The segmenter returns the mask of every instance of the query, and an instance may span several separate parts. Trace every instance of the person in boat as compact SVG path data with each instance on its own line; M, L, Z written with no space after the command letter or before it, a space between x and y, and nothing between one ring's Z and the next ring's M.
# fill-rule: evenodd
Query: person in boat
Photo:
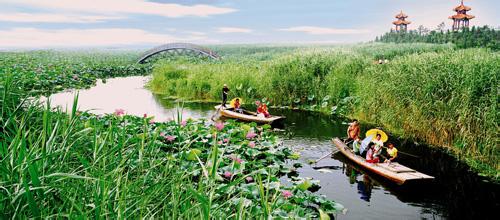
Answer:
M239 107L241 107L241 104L239 98L236 98L234 104L234 111L239 113L243 113L243 110Z
M352 123L351 122L347 130L347 137L348 137L345 141L346 143L350 141L353 141L353 150L357 155L360 151L359 150L359 145L360 137L359 139L360 132L359 123L357 119L354 119Z
M269 118L270 116L269 112L268 111L267 105L264 103L260 103L257 109L257 113L259 114L263 114L264 117Z
M378 159L382 152L383 144L383 143L381 139L381 135L379 134L378 133L373 141L372 139L372 142L374 145L373 157Z
M399 151L394 147L393 143L389 143L387 149L387 153L388 159L387 159L383 162L391 163L389 162L394 162L396 159L398 155L397 152Z
M377 163L379 162L379 158L376 156L375 155L375 145L374 143L370 143L368 146L368 149L366 155L366 162L371 163Z
M227 85L228 84L224 84L223 86L222 93L222 106L225 107L226 107L227 99L229 91L230 91Z

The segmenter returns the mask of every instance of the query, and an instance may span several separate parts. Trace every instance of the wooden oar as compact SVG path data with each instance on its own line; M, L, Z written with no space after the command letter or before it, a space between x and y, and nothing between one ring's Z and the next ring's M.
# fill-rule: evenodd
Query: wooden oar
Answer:
M223 106L222 103L218 109L217 109L216 113L213 114L211 118L212 121L216 121L214 119L215 115L217 115L220 111Z
M333 151L328 154L315 161L315 163L317 163L321 160L329 156L335 152ZM350 141L346 143L345 142L346 146L354 140L352 140Z
M414 155L400 151L399 150L396 152L400 153L410 156L417 158L421 158L418 156ZM383 148L389 149L387 147L383 146Z

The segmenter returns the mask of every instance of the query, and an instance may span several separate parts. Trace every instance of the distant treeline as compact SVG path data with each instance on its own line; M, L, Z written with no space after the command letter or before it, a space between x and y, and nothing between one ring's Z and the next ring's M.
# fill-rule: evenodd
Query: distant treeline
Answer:
M411 30L407 32L396 32L392 30L379 37L376 38L375 42L409 43L419 42L426 43L436 43L440 44L447 43L451 43L455 44L457 48L467 48L478 47L489 48L496 51L500 50L500 30L486 26L480 27L473 26L472 28L465 28L460 31L456 31L444 30L444 22L435 30L430 31L421 25L417 30Z

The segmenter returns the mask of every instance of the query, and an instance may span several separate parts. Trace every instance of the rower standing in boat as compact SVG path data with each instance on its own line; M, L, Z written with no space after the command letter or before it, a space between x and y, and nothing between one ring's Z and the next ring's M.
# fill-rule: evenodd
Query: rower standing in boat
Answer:
M224 84L223 86L222 93L222 107L226 108L227 96L230 90L229 89L227 85L228 84Z
M353 146L353 151L356 153L360 152L359 151L359 143L360 139L359 136L360 132L359 123L357 119L354 119L352 123L351 122L347 130L347 134L348 138L344 141L347 143L350 141L354 141Z

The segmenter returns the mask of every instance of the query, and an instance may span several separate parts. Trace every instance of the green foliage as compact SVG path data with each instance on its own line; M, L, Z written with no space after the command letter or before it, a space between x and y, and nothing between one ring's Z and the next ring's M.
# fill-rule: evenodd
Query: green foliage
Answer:
M45 51L36 51L32 52L0 52L0 82L6 75L12 75L17 86L21 87L24 92L32 95L49 94L69 88L87 88L95 84L96 80L115 77L135 75L145 75L149 73L151 66L134 64L138 54L132 52L126 53L90 52L67 52Z
M246 103L252 104L254 100L266 97L276 106L284 106L331 113L358 118L385 126L397 134L419 138L431 144L450 148L460 157L474 158L467 163L482 172L499 173L498 151L495 140L498 124L496 115L498 78L498 53L487 49L469 50L457 50L453 44L429 44L425 43L401 44L371 43L351 46L336 46L321 48L302 48L300 52L294 51L283 53L270 60L248 60L241 62L226 60L208 63L188 64L165 64L155 67L150 85L153 91L187 99L220 101L222 84L227 83L231 90L230 97L242 97ZM183 78L168 77L171 73L182 71ZM387 59L389 62L380 65L373 62L379 59Z
M396 32L392 31L384 34L376 39L377 42L392 43L414 43L418 42L427 43L435 43L440 44L451 43L455 44L457 48L465 48L478 47L489 48L495 51L500 50L500 30L493 28L489 28L488 26L480 27L473 26L472 28L465 28L459 31L454 31L434 30L429 32L420 30L412 30L408 32Z
M464 155L486 163L495 169L499 170L499 154L497 146L498 117L497 113L500 57L499 53L492 53L485 49L469 49L463 50L405 56L394 60L388 64L375 66L368 68L364 77L359 79L358 84L360 101L355 113L359 118L383 125L391 130L404 135L422 139L431 144L448 147L458 155Z
M47 217L88 218L144 218L205 219L234 218L238 215L250 218L274 218L286 216L293 218L316 218L320 215L316 207L331 215L343 209L341 205L294 185L288 186L281 185L280 176L292 172L285 159L292 153L269 131L263 131L251 124L248 128L229 120L219 132L213 125L204 121L149 123L150 118L130 116L109 115L99 116L75 111L68 115L58 111L53 113L49 105L44 109L37 105L28 105L24 111L15 111L22 100L9 95L14 91L3 87L2 94L9 94L2 99L4 111L7 117L2 117L3 132L0 153L0 215L6 218L43 218ZM245 137L250 130L259 134L249 140Z

